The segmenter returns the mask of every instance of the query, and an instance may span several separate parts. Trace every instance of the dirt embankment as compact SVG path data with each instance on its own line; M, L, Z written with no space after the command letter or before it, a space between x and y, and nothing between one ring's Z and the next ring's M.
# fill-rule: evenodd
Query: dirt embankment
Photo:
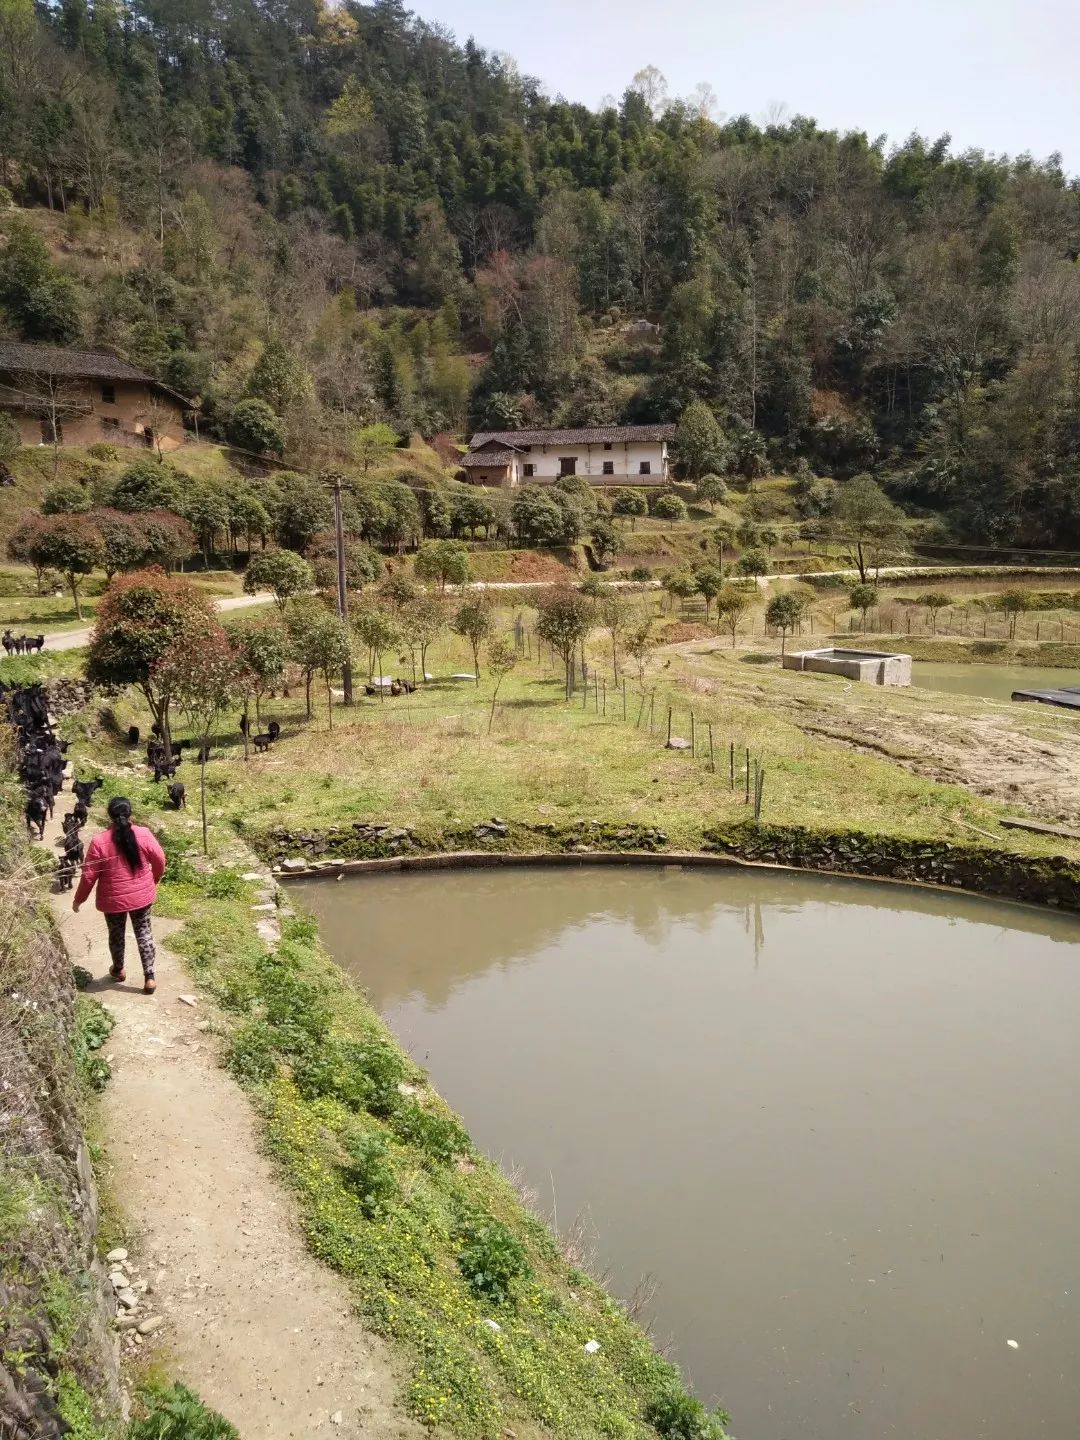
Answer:
M879 755L916 774L945 783L956 784L1042 820L1075 823L1080 814L1080 727L1064 725L1058 716L1028 708L1020 710L993 701L958 700L955 708L942 708L928 692L914 690L860 693L860 687L833 681L799 686L784 683L773 669L759 680L728 667L719 681L711 671L707 657L684 651L696 688L713 690L739 702L763 706L793 723L807 735L870 754Z

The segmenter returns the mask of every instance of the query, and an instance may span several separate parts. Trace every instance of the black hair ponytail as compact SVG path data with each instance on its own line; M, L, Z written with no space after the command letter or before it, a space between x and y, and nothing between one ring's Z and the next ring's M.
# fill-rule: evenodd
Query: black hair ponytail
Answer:
M143 861L142 854L131 824L131 802L124 797L114 797L107 806L107 814L112 823L116 844L133 874L141 868Z

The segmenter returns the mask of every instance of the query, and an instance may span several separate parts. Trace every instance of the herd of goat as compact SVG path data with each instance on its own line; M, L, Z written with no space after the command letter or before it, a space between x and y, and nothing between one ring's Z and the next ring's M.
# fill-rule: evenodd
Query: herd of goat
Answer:
M16 636L9 628L4 631L0 641L8 657L15 655L29 654L35 652L39 653L43 650L46 638L44 634L33 636L24 634Z
M28 831L43 841L46 820L53 817L57 796L62 792L65 778L67 742L58 739L54 734L49 716L46 692L41 684L7 687L0 681L0 698L15 734L17 771L25 790L25 817ZM99 778L85 781L74 780L72 786L75 802L73 809L63 819L63 854L58 864L57 880L60 890L70 889L85 854L80 832L87 820L91 798L103 782Z
M24 814L28 832L43 842L46 822L54 816L57 798L63 790L67 768L66 752L69 743L55 736L49 714L47 691L41 683L8 687L0 680L0 713L5 713L15 735L17 772L25 790ZM73 779L71 789L75 802L71 811L62 819L63 853L58 863L56 878L59 890L69 890L84 859L84 848L80 833L88 818L91 799L104 780L97 778L90 780ZM156 723L146 747L146 761L157 783L166 779L169 804L178 810L186 806L186 786L175 778L185 750L196 744L191 740L172 741L167 748ZM265 732L248 737L258 753L265 753L281 734L278 722L270 721ZM129 745L140 744L140 728L132 725L126 734ZM247 736L248 726L246 718L241 721L241 731ZM204 758L201 746L196 752L198 758Z

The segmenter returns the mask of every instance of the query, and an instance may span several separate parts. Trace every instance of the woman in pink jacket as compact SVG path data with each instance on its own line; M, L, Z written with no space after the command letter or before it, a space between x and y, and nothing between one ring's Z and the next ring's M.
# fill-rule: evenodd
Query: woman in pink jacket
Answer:
M155 949L151 932L150 911L155 900L157 884L165 870L166 858L158 841L149 829L131 824L131 804L126 798L116 797L109 802L107 812L112 826L93 837L86 854L80 881L74 897L73 909L76 913L97 884L97 908L105 915L111 959L110 977L118 981L126 980L124 964L126 920L129 916L142 963L145 994L152 994L156 988L155 971Z

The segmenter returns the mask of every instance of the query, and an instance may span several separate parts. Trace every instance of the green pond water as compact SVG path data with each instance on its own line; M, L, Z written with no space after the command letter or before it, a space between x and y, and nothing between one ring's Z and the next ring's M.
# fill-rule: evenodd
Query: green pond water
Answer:
M362 982L397 1034L464 1118L477 1144L507 1165L516 1164L563 1229L582 1219L613 1291L627 1297L647 1274L658 1286L646 1315L700 1396L729 1410L739 1440L1009 1440L1076 1436L1080 1420L1080 1157L1076 1120L1080 1086L1080 923L1067 916L926 890L779 872L594 867L388 875L294 886L340 964Z
M913 665L912 683L916 686L952 693L979 696L1008 702L1015 690L1045 690L1080 685L1080 672L1071 669L977 664L957 664L917 661Z

